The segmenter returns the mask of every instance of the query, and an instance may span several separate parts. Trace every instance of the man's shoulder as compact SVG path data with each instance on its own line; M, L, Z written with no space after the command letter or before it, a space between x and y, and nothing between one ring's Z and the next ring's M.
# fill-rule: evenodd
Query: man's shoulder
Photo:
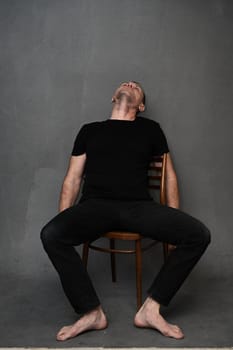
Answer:
M89 127L94 127L103 123L103 121L94 121L92 122L84 123L84 126Z
M103 126L104 121L92 121L94 122L83 123L81 127L81 129L84 129L86 131L90 131L95 129L101 126L102 124Z
M139 115L140 116L137 116L139 122L145 125L147 125L153 127L153 126L155 127L159 127L159 123L156 121L147 117Z

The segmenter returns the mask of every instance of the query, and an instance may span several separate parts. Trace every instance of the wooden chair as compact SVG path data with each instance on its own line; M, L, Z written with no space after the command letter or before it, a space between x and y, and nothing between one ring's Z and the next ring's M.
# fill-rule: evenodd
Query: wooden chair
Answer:
M84 265L87 267L89 249L93 249L98 251L110 253L111 262L112 280L114 282L116 282L116 272L115 253L130 254L135 254L136 260L136 283L137 305L138 310L142 304L142 252L150 248L156 244L161 242L156 241L152 241L152 243L145 245L147 246L142 247L142 242L144 238L140 233L130 232L117 232L109 232L102 235L101 234L101 238L107 238L109 241L109 248L105 248L97 245L95 245L98 240L94 242L88 242L83 245L83 253L82 257ZM148 186L150 191L159 191L159 199L161 204L164 205L166 204L166 190L165 177L166 169L167 153L162 156L158 157L154 157L150 165L148 172ZM115 246L115 240L134 241L135 245L135 249L117 249ZM161 243L163 247L164 261L167 257L168 253L168 243Z

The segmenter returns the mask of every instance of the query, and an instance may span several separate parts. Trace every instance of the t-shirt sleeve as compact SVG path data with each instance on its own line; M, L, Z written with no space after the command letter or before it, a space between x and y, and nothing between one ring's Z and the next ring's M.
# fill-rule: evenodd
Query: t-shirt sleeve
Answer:
M153 155L155 156L159 156L165 153L169 153L169 149L166 137L164 133L159 124L157 124L156 127L156 131L154 132L153 139Z
M72 156L77 156L86 153L87 134L87 128L86 124L84 125L83 125L78 133L74 142L73 148L72 151Z

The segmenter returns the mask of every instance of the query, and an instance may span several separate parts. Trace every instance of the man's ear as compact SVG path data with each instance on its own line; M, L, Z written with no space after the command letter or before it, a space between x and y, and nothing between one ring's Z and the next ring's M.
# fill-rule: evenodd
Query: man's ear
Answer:
M116 100L115 96L113 96L111 100L111 101L113 104Z
M141 103L138 108L140 112L144 112L145 108L145 105L142 103Z

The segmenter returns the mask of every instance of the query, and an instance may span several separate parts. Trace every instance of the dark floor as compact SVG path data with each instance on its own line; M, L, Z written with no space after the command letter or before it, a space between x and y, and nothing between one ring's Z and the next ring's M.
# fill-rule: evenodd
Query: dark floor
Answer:
M56 333L63 325L70 324L76 320L76 316L65 297L56 274L52 269L47 271L43 276L23 277L8 275L2 275L0 288L1 296L1 304L0 347L231 347L233 343L233 311L232 304L233 279L228 278L224 273L217 272L208 274L202 273L201 265L195 269L171 303L169 307L162 309L163 313L170 322L180 325L185 334L185 338L178 341L164 337L154 330L138 329L133 326L133 319L135 311L135 293L133 276L129 278L123 272L116 284L112 283L109 274L103 273L102 278L95 276L91 267L91 274L109 320L109 326L106 330L89 332L62 343L55 340ZM144 273L143 286L150 284L148 276Z

